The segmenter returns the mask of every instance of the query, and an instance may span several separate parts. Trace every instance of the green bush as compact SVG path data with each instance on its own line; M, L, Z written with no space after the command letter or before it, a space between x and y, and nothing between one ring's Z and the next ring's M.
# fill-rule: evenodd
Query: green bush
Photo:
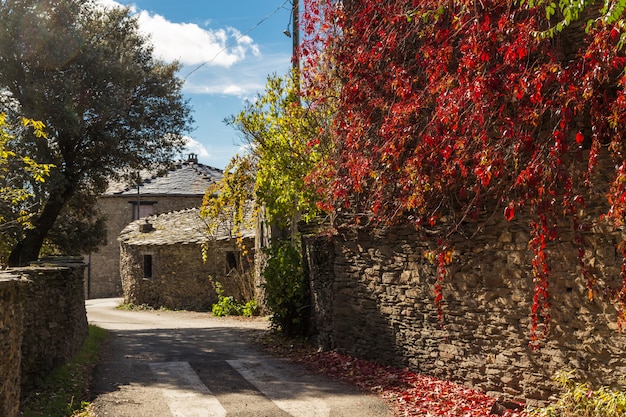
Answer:
M245 304L238 303L232 296L225 296L224 293L223 286L217 281L215 285L218 298L218 302L212 306L212 314L217 317L230 316L228 315L251 317L257 314L258 308L256 301L253 300L249 301Z
M305 335L308 329L310 301L309 286L304 273L301 255L297 248L292 245L290 241L277 241L264 251L267 257L267 264L263 273L264 278L265 300L267 306L272 312L271 323L274 328L289 336Z
M242 308L242 315L245 317L249 317L256 316L258 313L258 305L256 301L253 300L249 300Z
M620 417L626 416L626 393L622 391L616 391L604 386L592 391L587 384L573 381L573 371L567 372L562 371L556 375L555 380L563 389L563 393L556 404L530 411L526 415L533 417Z

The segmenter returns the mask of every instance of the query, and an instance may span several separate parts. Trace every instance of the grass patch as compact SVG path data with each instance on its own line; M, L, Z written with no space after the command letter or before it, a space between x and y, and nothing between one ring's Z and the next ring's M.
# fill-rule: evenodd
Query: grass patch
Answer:
M163 306L157 309L147 304L140 304L128 303L126 304L122 304L116 307L117 310L128 311L173 311L169 308Z
M626 391L614 390L608 387L604 386L594 390L587 383L574 381L574 371L565 372L565 370L557 373L553 380L561 387L562 392L556 404L553 404L543 408L532 410L521 416L532 417L568 417L572 416L581 417L621 417L626 415ZM624 381L619 381L623 385Z
M43 385L24 399L22 403L22 417L88 417L92 415L89 404L89 386L91 381L93 370L99 359L100 352L107 335L106 330L90 324L88 336L77 354L71 361L52 372L44 381Z

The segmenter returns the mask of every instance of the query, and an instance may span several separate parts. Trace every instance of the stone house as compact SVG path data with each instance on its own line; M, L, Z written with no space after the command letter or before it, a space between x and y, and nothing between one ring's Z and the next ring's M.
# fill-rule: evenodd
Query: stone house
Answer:
M122 296L119 259L120 255L118 237L123 228L136 219L155 214L164 213L196 207L200 207L204 195L208 186L222 178L222 171L199 163L196 156L192 154L186 161L177 164L163 175L146 176L138 186L131 187L121 184L112 184L107 191L98 199L98 209L106 218L107 233L106 244L97 251L86 256L85 261L88 265L85 281L86 298L100 298Z
M151 216L132 222L121 233L119 239L121 251L120 257L121 279L125 303L144 304L157 308L164 307L172 309L207 310L218 301L214 282L219 282L223 287L225 295L233 296L237 300L246 301L252 298L254 290L254 265L252 252L246 253L240 249L242 244L251 249L254 244L254 231L248 230L243 231L239 243L230 235L228 227L222 228L212 236L208 234L206 225L200 215L199 208Z

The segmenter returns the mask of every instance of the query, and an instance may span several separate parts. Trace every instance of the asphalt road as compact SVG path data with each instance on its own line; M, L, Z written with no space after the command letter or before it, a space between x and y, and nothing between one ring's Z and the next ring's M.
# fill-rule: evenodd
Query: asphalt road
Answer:
M158 311L124 311L114 309L120 303L119 299L87 300L87 310L89 322L109 330L112 336L103 359L95 370L94 393L96 397L93 403L96 417L298 417L391 417L391 413L384 402L373 396L363 394L348 386L313 374L287 361L268 356L256 348L250 339L268 329L268 322L262 319L244 320L229 318L215 318L206 313Z

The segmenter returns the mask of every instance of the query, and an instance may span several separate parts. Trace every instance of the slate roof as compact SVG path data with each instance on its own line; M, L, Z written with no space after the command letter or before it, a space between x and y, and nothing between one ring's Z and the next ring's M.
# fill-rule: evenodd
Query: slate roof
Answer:
M143 196L201 196L205 194L207 188L210 184L218 181L222 178L223 174L222 170L191 161L180 162L172 169L161 175L152 175L142 174L142 178L145 178L141 184L139 192ZM107 196L137 196L137 187L127 186L119 183L109 185L109 190L104 194Z
M204 221L200 216L200 210L196 208L185 210L150 216L134 221L124 228L118 238L118 241L132 245L160 245L183 244L197 244L206 242L212 239L223 240L231 237L228 232L229 228L220 226L217 236L213 237L209 236L206 230L206 225ZM242 234L243 238L250 238L254 237L254 230L244 230ZM151 225L150 230L145 232L141 230L147 222Z

